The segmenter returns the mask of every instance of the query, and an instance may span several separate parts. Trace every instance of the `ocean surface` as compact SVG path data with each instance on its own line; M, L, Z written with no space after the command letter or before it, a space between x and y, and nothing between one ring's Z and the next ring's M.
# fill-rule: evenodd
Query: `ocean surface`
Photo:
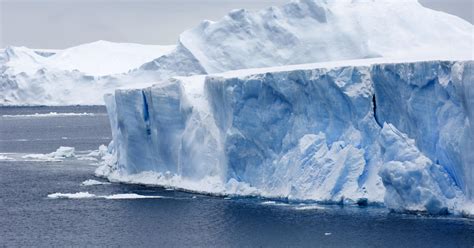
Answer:
M81 107L0 107L0 247L221 247L450 247L474 247L474 220L452 216L437 217L391 213L382 207L372 206L367 207L290 203L257 198L227 198L202 195L151 187L113 183L109 184L85 186L80 183L90 179L105 182L100 178L94 177L95 161L70 158L59 161L38 161L23 158L28 154L49 153L54 151L60 146L76 147L76 154L86 154L111 141L111 135L105 108L98 106ZM47 197L55 193L73 193L86 192L95 196L91 198L67 199ZM133 199L138 195L158 198Z

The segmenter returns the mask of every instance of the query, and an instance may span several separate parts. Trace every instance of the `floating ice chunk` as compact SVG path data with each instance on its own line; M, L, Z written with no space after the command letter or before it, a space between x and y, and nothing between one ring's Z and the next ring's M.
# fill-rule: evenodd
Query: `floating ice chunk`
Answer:
M162 196L142 195L141 195L133 193L117 194L107 195L98 195L92 194L88 192L80 192L76 193L56 193L50 194L46 197L53 199L99 199L116 200L137 199L155 199L166 198Z
M22 156L23 159L29 159L37 161L50 161L58 162L63 160L67 158L70 158L75 157L75 148L73 147L67 147L61 146L54 152L47 154L30 154Z
M48 155L54 158L70 158L75 156L75 149L74 147L70 147L60 146L56 151L49 154Z
M38 118L57 117L61 117L80 116L104 116L107 114L99 113L85 113L87 112L81 113L65 113L52 112L48 113L37 113L33 114L17 115L3 115L0 117L9 118Z
M14 159L4 155L0 155L0 160L14 160Z
M301 206L297 206L293 208L296 210L323 210L327 208L321 206L315 205L303 205Z
M76 193L56 193L50 194L47 196L48 198L57 199L63 199L61 198L68 199L81 199L92 198L96 198L97 196L88 192L80 192Z
M143 195L141 195L133 193L127 193L125 194L115 194L107 196L103 196L103 198L113 200L118 200L135 199L155 199L166 198L162 196Z

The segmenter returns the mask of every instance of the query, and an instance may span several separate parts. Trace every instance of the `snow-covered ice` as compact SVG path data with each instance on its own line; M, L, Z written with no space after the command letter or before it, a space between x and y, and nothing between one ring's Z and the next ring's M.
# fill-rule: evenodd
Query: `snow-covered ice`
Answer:
M474 58L473 25L455 16L425 8L415 0L391 1L382 0L370 1L351 1L299 0L277 7L272 7L258 11L235 10L216 22L206 21L180 35L176 46L157 46L130 44L122 44L100 41L63 50L53 51L46 56L37 50L20 47L9 47L0 53L0 104L26 104L68 105L73 104L103 104L102 97L104 93L112 93L115 87L140 87L175 76L186 76L222 72L230 70L322 62L374 58L382 58L388 60L468 60Z

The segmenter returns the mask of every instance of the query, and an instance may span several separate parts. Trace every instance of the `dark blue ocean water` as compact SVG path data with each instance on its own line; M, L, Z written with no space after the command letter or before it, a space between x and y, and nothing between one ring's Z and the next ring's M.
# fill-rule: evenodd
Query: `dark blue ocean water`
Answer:
M94 177L93 172L96 167L89 162L71 159L59 162L0 161L0 247L62 247L66 246L91 247L419 247L474 247L474 220L452 217L433 217L390 213L381 207L327 206L303 210L297 204L263 204L268 200L255 198L240 198L228 199L167 190L162 188L120 184L81 186L81 182L88 179L103 180ZM0 108L0 153L19 157L18 153L49 153L61 146L73 146L79 151L94 150L101 144L107 144L110 140L110 131L104 107L30 107L26 108ZM165 196L161 199L108 200L104 199L48 199L48 193L73 193L86 191L98 195L107 195L123 193L134 193L142 195ZM93 116L44 117L1 117L5 115L44 113L58 112L97 113Z

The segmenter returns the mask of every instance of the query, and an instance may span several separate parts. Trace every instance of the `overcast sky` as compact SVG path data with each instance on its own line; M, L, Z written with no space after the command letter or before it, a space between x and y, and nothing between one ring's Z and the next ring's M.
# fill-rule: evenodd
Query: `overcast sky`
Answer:
M183 31L196 25L203 19L218 20L230 10L237 8L258 9L273 5L280 5L290 0L147 0L123 0L119 1L105 0L96 1L90 0L0 0L0 48L8 45L23 46L34 48L64 48L101 39L118 42L130 42L148 44L175 44L179 34ZM473 0L419 0L422 4L428 7L457 15L473 23L474 15Z

